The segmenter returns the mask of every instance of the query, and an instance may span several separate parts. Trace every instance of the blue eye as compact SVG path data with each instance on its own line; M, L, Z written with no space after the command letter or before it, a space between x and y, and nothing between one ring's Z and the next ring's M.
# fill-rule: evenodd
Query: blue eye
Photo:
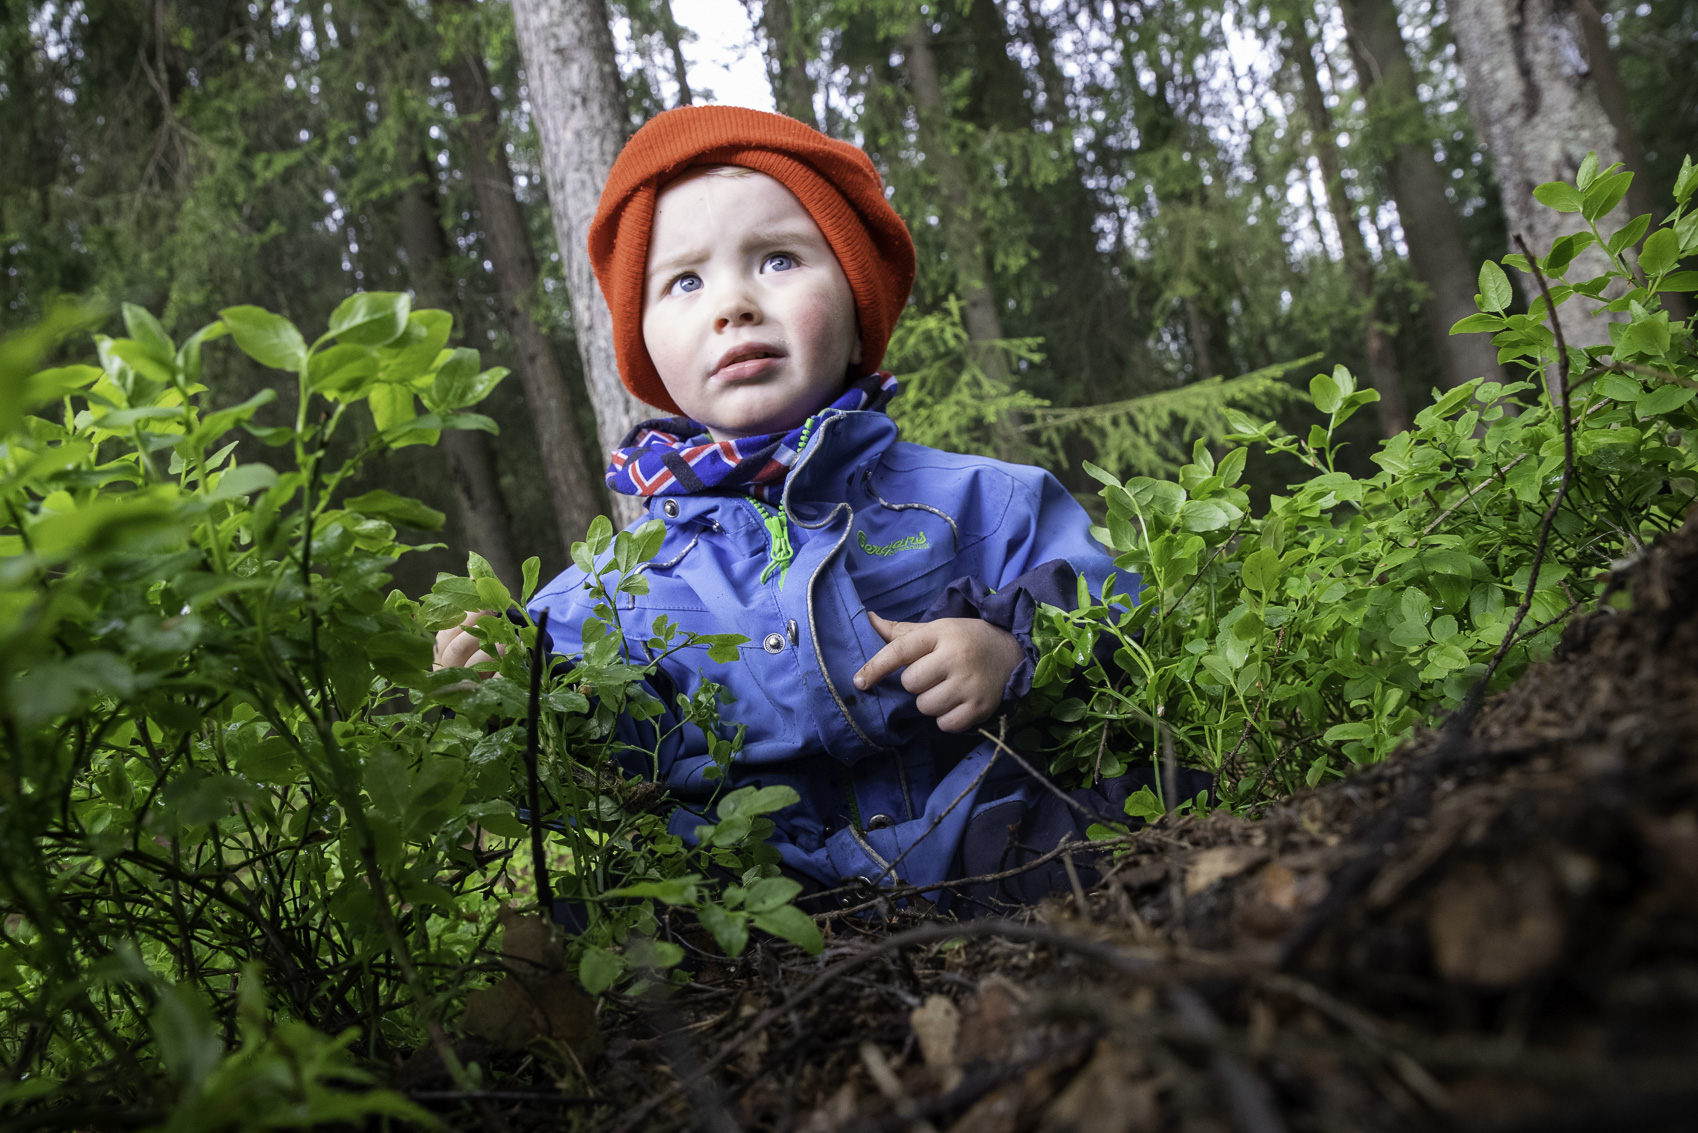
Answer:
M785 271L793 269L796 265L794 258L787 254L780 253L768 256L763 264L763 269L778 271Z
M685 273L674 280L669 289L672 293L689 293L699 290L703 285L701 278L693 273Z

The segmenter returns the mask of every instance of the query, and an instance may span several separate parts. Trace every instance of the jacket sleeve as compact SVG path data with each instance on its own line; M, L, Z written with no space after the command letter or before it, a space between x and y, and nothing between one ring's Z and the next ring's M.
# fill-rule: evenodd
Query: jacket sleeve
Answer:
M1077 604L1081 576L1092 594L1100 596L1105 583L1112 574L1118 592L1138 594L1139 577L1115 571L1111 555L1089 533L1091 519L1051 473L1027 466L1015 470L1020 485L995 537L1001 541L1002 574L992 582L966 576L951 582L918 619L923 622L948 617L978 617L1013 634L1022 651L1022 660L1003 689L1005 702L1029 693L1037 664L1037 650L1031 638L1036 607L1042 602L1071 611Z

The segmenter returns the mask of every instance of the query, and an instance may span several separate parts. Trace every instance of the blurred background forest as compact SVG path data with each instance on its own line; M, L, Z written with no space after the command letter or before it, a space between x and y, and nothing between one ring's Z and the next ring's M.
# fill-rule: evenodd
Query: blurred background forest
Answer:
M1682 154L1698 134L1698 3L1535 0L1523 6L1552 63L1462 33L1493 0L746 0L752 58L769 79L771 106L867 148L920 245L920 282L890 364L913 379L897 411L920 437L1046 463L1083 493L1079 459L1150 472L1220 425L1223 404L1279 412L1282 365L1307 358L1295 380L1342 362L1383 394L1378 409L1351 422L1364 442L1398 429L1441 388L1493 371L1497 358L1483 335L1447 339L1449 325L1471 312L1479 263L1509 252L1512 212L1532 183L1500 188L1495 171L1527 158L1470 90L1518 68L1524 90L1581 78L1613 136L1562 138L1575 164L1591 148L1642 172L1627 205L1635 215L1668 198ZM595 405L548 196L551 181L511 7L496 0L7 0L0 35L0 333L33 323L59 295L94 297L146 305L179 338L233 304L256 303L302 323L309 336L340 299L357 290L404 290L455 315L455 341L514 371L484 407L501 428L384 454L366 478L448 512L443 549L409 557L397 579L414 594L476 547L509 577L520 558L540 555L547 578L607 499L598 487L609 416ZM583 45L617 69L617 134L674 105L715 100L690 62L700 32L667 0L514 0L534 22L568 8L613 33ZM207 369L215 404L236 401L277 378L228 349Z

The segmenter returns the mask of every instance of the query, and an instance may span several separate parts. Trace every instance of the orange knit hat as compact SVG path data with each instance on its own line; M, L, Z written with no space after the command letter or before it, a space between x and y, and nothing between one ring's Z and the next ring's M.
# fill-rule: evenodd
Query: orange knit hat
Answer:
M796 196L824 234L845 274L854 297L862 346L861 375L876 370L915 279L915 251L905 224L887 202L878 173L864 151L785 116L732 106L689 106L657 114L630 139L614 163L589 232L588 246L593 269L611 312L614 344L623 383L640 400L674 413L681 412L667 392L645 346L642 331L644 280L652 221L659 191L691 166L736 165L772 176Z

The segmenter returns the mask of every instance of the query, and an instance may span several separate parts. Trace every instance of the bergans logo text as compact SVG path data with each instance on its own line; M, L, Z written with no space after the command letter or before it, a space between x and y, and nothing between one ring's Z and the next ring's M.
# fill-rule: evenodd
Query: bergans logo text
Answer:
M859 547L866 553L879 556L888 556L904 550L924 548L929 544L924 531L883 545L877 545L870 542L864 531L857 532Z

